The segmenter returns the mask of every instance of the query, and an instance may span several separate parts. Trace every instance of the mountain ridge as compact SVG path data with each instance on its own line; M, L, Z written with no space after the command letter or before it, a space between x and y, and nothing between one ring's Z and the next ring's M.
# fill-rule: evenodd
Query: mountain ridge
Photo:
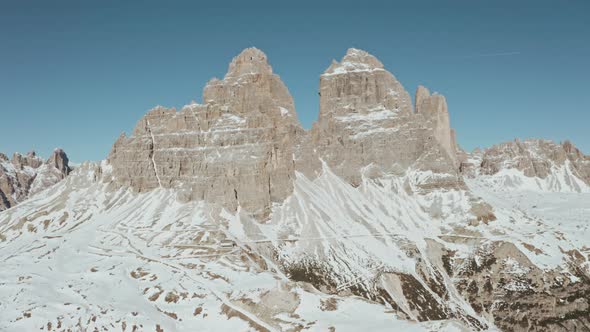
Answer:
M0 211L7 209L15 205L24 200L29 196L41 191L51 186L65 178L71 171L68 158L65 152L60 148L56 148L48 159L44 160L38 156L33 150L25 155L15 152L10 160L5 154L0 153Z
M418 86L414 105L403 85L373 56L363 50L351 49L320 76L320 114L310 130L303 130L297 120L293 99L260 50L248 48L233 59L224 78L209 80L203 91L203 104L191 103L180 110L156 107L139 120L132 134L119 136L107 158L99 164L85 162L53 189L43 191L0 215L0 258L8 267L0 272L1 279L18 280L15 285L0 285L0 296L14 301L0 304L0 328L114 328L176 331L199 327L205 330L231 329L268 331L331 330L357 330L371 325L374 330L458 331L481 330L548 331L585 330L589 324L590 262L587 240L589 211L582 206L590 192L584 179L588 159L570 143L509 143L467 155L457 145L445 98ZM117 295L96 291L114 283L123 285Z

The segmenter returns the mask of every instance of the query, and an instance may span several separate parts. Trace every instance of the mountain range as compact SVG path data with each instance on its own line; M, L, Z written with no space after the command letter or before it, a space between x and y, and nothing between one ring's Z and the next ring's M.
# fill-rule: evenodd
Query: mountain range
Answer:
M0 329L9 330L238 331L356 331L360 329L416 331L590 331L590 159L568 141L518 140L467 153L457 143L445 97L419 85L413 101L406 89L373 54L350 48L340 61L334 61L319 78L319 118L309 131L301 128L289 90L272 69L264 52L250 47L233 58L223 79L213 78L204 87L202 103L192 103L179 110L158 106L148 112L129 135L121 134L102 163L85 162L71 172L64 152L59 150L45 163L34 155L0 158L1 213L0 226Z

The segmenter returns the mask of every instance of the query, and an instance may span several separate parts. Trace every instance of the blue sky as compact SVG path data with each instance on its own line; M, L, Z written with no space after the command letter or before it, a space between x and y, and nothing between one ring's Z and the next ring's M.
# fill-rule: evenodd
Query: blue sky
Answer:
M520 137L540 137L561 141L569 138L586 153L590 153L590 41L590 1L329 1L315 2L207 1L12 1L0 0L0 151L7 153L34 150L46 157L54 147L63 147L73 161L98 160L106 157L114 141L122 131L130 132L142 115L155 105L180 107L194 99L200 102L203 86L212 76L223 77L231 59L245 47L256 46L266 53L272 66L285 82L293 95L300 120L307 129L317 119L319 75L328 67L332 59L340 59L349 47L365 49L378 57L412 95L419 83L447 96L452 125L457 131L458 143L469 150Z

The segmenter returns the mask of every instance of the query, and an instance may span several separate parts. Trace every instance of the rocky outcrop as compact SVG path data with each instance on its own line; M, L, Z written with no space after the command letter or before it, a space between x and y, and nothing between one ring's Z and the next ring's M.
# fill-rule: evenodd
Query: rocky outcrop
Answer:
M548 182L545 186L554 191L570 190L577 191L585 191L590 184L590 156L586 156L570 142L557 143L548 140L532 139L522 141L516 140L499 144L482 151L478 150L473 152L462 162L460 167L463 174L470 177L476 177L477 175L492 176L513 170L519 171L524 176L532 179L541 184Z
M329 165L334 172L356 186L360 183L362 171L370 169L372 174L393 173L402 173L409 169L434 173L424 178L420 185L425 189L438 187L455 188L463 186L459 175L456 154L456 146L450 126L447 106L444 97L435 94L431 96L427 89L419 86L416 101L416 111L413 110L410 96L401 84L392 74L385 70L381 62L367 52L350 48L340 62L335 62L320 76L320 110L319 119L312 129L310 142L318 157ZM314 164L305 160L302 168Z
M47 161L37 156L35 152L30 152L25 155L15 152L11 160L5 154L0 154L0 211L7 209L24 200L29 196L45 189L60 181L68 175L71 170L68 164L68 159L66 153L61 149L56 149Z
M431 95L423 86L418 89L415 112L410 96L393 75L384 69L381 62L365 51L350 49L341 62L334 62L320 77L320 117L310 132L303 131L298 123L292 98L279 77L273 73L264 53L251 47L233 59L223 80L213 79L204 88L202 104L193 103L179 111L158 107L150 111L138 124L130 137L121 136L114 145L109 158L117 185L129 186L142 193L159 187L180 189L180 197L187 200L203 200L236 211L239 206L252 215L263 218L268 216L272 202L280 202L292 192L295 169L310 177L319 174L322 160L336 173L354 186L359 185L362 173L371 177L381 174L403 173L409 170L421 172L419 187L423 189L463 187L463 181L459 175L454 136L450 126L446 100L440 95Z
M573 274L561 271L543 271L530 261L514 244L505 242L493 242L481 247L474 256L460 263L451 264L456 267L454 273L459 291L467 299L478 314L488 317L503 331L588 331L590 327L590 277L579 267L584 261L584 257L579 251L571 252L571 267ZM576 256L583 261L575 262Z
M304 132L298 123L292 98L280 78L274 74L263 52L251 47L233 59L223 80L211 79L203 90L203 104L192 103L179 111L158 106L140 120L130 137L121 136L114 145L108 160L112 164L114 177L118 185L131 187L142 193L158 187L178 188L183 200L203 200L236 211L239 206L252 215L263 218L269 215L272 202L280 202L292 192L295 168L310 177L319 172L322 160L354 186L359 184L361 173L370 169L372 174L404 172L408 169L434 173L419 184L425 189L438 187L453 188L462 186L454 151L455 147L444 96L430 94L425 88L419 88L419 104L414 113L409 94L375 57L361 50L350 49L340 63L334 62L320 78L320 116L310 133Z
M59 148L54 150L54 151L50 157L47 161L47 164L57 169L62 175L67 176L70 172L71 170L69 166L69 160L66 153L63 150Z
M560 144L546 140L533 139L524 141L516 140L496 145L484 151L482 156L481 169L483 174L494 174L503 169L515 168L523 172L525 176L544 178L551 173L552 166L562 166L568 161L578 173L576 175L590 184L590 157L584 155L569 141Z
M421 114L429 122L429 126L432 128L434 137L440 144L443 149L448 155L455 165L457 165L457 145L454 131L450 126L450 120L448 110L448 108L445 97L436 93L431 95L429 90L423 86L419 86L416 92L415 109L416 113Z
M224 79L211 79L203 90L203 104L190 104L179 111L158 107L152 110L141 119L130 137L122 135L114 145L108 159L112 166L115 179L119 185L129 186L142 193L158 187L179 189L181 199L189 200L203 200L236 211L239 206L256 218L264 218L269 215L272 202L280 202L292 192L294 175L293 146L297 133L302 131L297 119L292 98L283 82L272 70L264 53L254 48L248 48L234 58Z

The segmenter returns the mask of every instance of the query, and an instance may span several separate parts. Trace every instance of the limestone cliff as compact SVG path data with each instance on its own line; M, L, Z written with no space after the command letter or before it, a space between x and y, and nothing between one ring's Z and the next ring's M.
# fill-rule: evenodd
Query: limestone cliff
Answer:
M263 218L268 216L272 202L280 202L292 193L295 168L310 177L319 172L322 160L354 186L358 185L362 174L403 173L409 169L433 174L422 178L420 185L424 190L437 187L456 188L463 186L454 151L456 147L451 131L445 97L430 94L425 88L419 87L416 112L413 108L410 96L393 75L384 69L380 61L365 51L350 49L341 62L334 62L320 77L320 118L309 133L302 130L298 122L292 98L280 78L274 74L265 54L254 48L248 48L233 59L223 80L211 79L203 90L203 104L190 104L179 111L158 106L141 119L130 137L121 136L114 145L108 160L112 164L116 183L143 192L159 187L180 189L180 198L187 200L204 200L235 211L240 206L253 215Z
M318 122L313 126L311 143L319 158L325 162L338 174L355 186L359 184L363 170L373 174L394 173L403 173L409 169L427 172L432 172L432 176L425 177L420 184L422 188L427 189L436 187L457 188L464 185L458 173L454 138L451 132L447 107L444 97L437 95L431 96L425 88L418 88L416 111L413 110L410 96L399 81L383 67L380 61L365 51L350 48L340 62L335 62L320 76L320 112Z
M235 211L240 206L253 215L263 218L269 214L272 202L280 202L292 192L294 175L293 148L296 133L302 130L297 120L292 98L283 82L272 70L264 53L254 48L248 48L233 59L223 80L213 79L208 82L203 91L203 104L192 103L179 111L158 107L152 110L141 119L130 137L121 136L114 145L108 159L112 165L115 178L119 185L127 185L142 193L158 187L180 189L181 198L187 200L203 200Z

